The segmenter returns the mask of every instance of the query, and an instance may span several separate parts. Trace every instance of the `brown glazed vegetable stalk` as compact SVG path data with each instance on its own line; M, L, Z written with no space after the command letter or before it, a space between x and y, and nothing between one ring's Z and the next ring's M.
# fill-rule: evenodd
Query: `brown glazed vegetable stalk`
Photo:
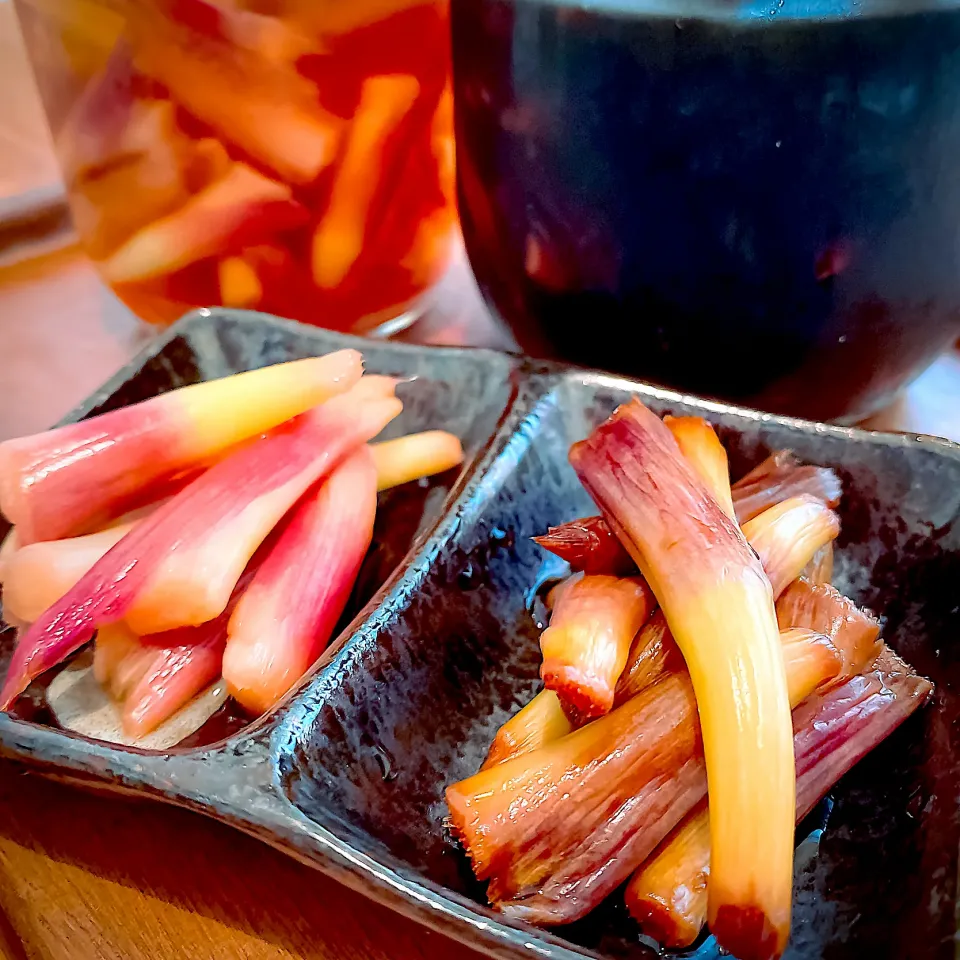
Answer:
M770 581L774 597L778 597L800 574L817 552L827 543L831 543L839 534L839 521L835 513L821 501L809 496L805 495L784 500L742 525L743 535L759 556Z
M745 523L769 508L791 497L805 495L813 496L832 508L839 503L841 491L840 481L831 469L801 465L789 451L779 451L732 487L732 492L738 522ZM595 516L577 519L549 529L546 535L534 538L539 545L570 563L573 569L596 573L608 573L625 576L635 572L636 568L630 556L602 517ZM781 464L778 469L770 468L770 463ZM720 500L716 491L711 491L716 499Z
M732 498L727 454L714 429L707 421L699 417L675 417L667 415L662 420L674 437L680 450L704 485L714 498L727 517L734 518L734 509Z
M665 840L654 857L637 872L626 889L628 908L647 933L668 946L687 946L695 940L705 921L709 867L709 818L705 803ZM830 637L841 657L842 665L836 677L821 689L822 693L846 683L874 664L882 650L879 622L829 585L813 586L799 579L784 594L776 605L781 629L800 626ZM803 766L800 741L802 726L796 716L810 714L805 703L794 715L795 742L798 770ZM864 747L862 755L888 734L880 729L876 738ZM810 812L798 794L798 820ZM817 777L821 779L824 771L833 768L824 760L817 766ZM831 728L814 726L815 717L810 721L815 733L832 734ZM797 783L800 794L809 788L802 777ZM885 663L894 664L888 650ZM852 737L858 728L852 725L849 732ZM812 743L805 732L803 744ZM845 772L845 768L837 771L835 780Z
M555 691L565 712L576 725L607 713L613 706L615 686L626 662L632 640L649 616L653 606L652 594L642 579L586 575L565 588L558 597L549 626L541 635L540 641L543 657L541 673L546 689Z
M805 496L786 500L743 525L743 534L756 552L771 584L775 599L796 578L820 548L831 542L839 533L839 523L835 514L820 501ZM615 702L620 703L637 693L681 659L663 613L658 609L634 639L626 665L618 680ZM803 626L830 635L828 630L805 622L796 622L786 626Z
M738 520L743 524L782 500L801 495L809 495L819 499L831 507L838 506L842 492L842 484L833 469L802 464L791 451L782 450L774 453L733 485L732 494Z
M574 569L589 574L607 574L615 576L627 576L636 573L636 565L602 517L588 517L555 527L551 527L546 535L533 538L535 542L569 562ZM726 453L711 425L701 417L666 417L664 421L677 441L678 445L694 471L726 514L733 517L730 481Z
M683 657L669 629L663 610L657 609L634 639L625 667L618 680L615 692L615 704L619 705L639 693L666 673L683 667Z
M615 686L623 671L631 645L652 610L652 596L641 580L588 575L564 589L558 596L550 626L540 638L544 659L541 673L547 689L556 691L564 711L576 724L604 714L613 706ZM733 517L726 452L713 429L702 417L668 417L664 421L677 441L682 453L727 515ZM523 720L529 733L532 714ZM536 715L543 722L549 715L542 711Z
M670 675L604 717L541 748L487 769L446 789L452 824L470 856L477 879L489 879L488 897L497 909L512 917L546 925L569 923L589 913L644 860L664 837L707 793L696 700L687 674L680 672ZM832 679L840 668L840 655L828 640L806 631L791 631L783 635L782 660L789 683L790 703L797 703Z
M796 818L799 823L838 780L929 698L931 683L915 675L887 649L871 670L847 679L845 683L802 704L793 714L797 780ZM636 872L624 892L629 911L646 932L666 947L677 948L692 945L706 921L710 857L709 814L705 802L663 842L653 857Z
M571 732L573 726L564 711L559 698L553 690L542 690L525 706L499 728L481 769L486 769L510 759L530 752Z
M602 516L582 518L549 528L547 534L532 538L536 543L569 563L573 569L589 574L607 574L617 576L636 574L636 564L614 535Z
M882 646L880 638L880 623L872 614L857 607L855 603L828 584L813 584L802 578L794 582L779 599L776 608L780 630L796 627L809 629L829 637L844 656L844 667L837 682L842 681L861 672L863 664L870 664L879 656Z
M571 447L570 462L655 594L688 667L699 711L711 801L711 840L713 867L709 896L710 925L721 946L745 960L767 960L781 955L789 937L792 884L795 773L788 698L771 588L759 560L735 524L721 510L692 471L665 424L636 399L621 407L589 437Z
M831 584L833 577L834 554L833 543L828 543L817 552L805 568L803 574L812 584Z

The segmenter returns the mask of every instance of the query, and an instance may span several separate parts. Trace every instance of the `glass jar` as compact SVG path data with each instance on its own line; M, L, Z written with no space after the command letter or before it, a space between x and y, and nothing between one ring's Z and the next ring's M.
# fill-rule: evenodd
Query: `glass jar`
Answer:
M444 270L454 232L452 115L447 0L17 0L17 8L60 160L71 209L83 245L115 293L145 320L166 325L192 307L217 304L263 310L327 327L363 332L403 313Z

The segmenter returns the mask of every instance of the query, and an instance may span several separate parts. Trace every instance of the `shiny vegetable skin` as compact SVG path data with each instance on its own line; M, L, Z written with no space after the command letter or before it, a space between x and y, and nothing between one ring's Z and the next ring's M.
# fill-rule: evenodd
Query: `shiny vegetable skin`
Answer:
M832 469L802 465L789 451L780 451L732 487L737 522L743 524L783 501L797 496L812 496L832 508L838 504L841 496L841 483ZM542 547L567 561L574 569L588 572L627 576L636 573L636 564L602 517L595 516L581 518L550 528L547 534L533 539ZM723 498L714 486L709 489L719 504ZM702 479L705 475L703 467L695 471ZM832 572L831 564L822 566L827 573ZM683 453L691 459L689 446Z
M820 501L803 495L777 504L743 525L743 533L751 547L755 550L768 577L775 598L792 582L824 544L829 545L839 533L839 522L835 514ZM657 610L634 639L626 665L617 683L616 702L620 704L682 660L662 610ZM795 623L780 622L781 630L786 626L808 627L833 636L821 625L801 620Z
M737 517L740 522L744 523L783 500L796 496L807 495L815 497L831 508L838 506L842 493L842 483L833 469L801 463L790 450L781 450L774 453L733 485L732 494Z
M435 430L412 434L374 444L370 447L376 465L379 491L446 471L461 464L464 456L461 441L454 435L444 431Z
M541 635L540 642L543 658L541 676L547 689L555 691L565 711L576 725L607 713L613 706L616 683L624 667L634 636L649 616L653 605L652 594L642 579L586 575L565 589L559 597L548 628Z
M628 576L636 574L636 565L602 517L587 517L549 528L548 534L532 538L544 548L565 560L576 570L588 573ZM673 434L682 452L714 498L728 516L734 516L726 453L713 428L704 419L695 417L666 417L664 421Z
M586 440L574 445L569 457L581 480L652 588L688 666L700 714L711 801L712 874L709 897L711 927L720 945L746 960L770 960L781 955L789 937L792 883L795 774L789 704L770 582L737 526L720 509L688 465L664 423L637 400L624 405Z
M222 617L198 627L188 628L180 642L156 647L156 656L138 682L128 693L122 712L123 727L129 735L140 737L152 732L187 703L220 677L226 630Z
M682 453L724 513L731 518L735 518L727 456L724 448L712 426L704 418L664 416L663 421L673 435Z
M356 447L367 442L400 412L402 405L395 397L356 403L348 396L330 401L256 439L209 470L131 531L25 633L13 657L0 700L6 710L32 679L58 663L89 640L97 627L123 619L140 635L211 620L224 610L232 591L251 556L293 503L312 485L335 469Z
M85 573L127 534L134 524L119 525L84 536L30 544L17 551L6 567L3 585L3 603L5 617L12 615L21 622L32 623L71 589Z
M569 563L573 569L589 574L605 574L615 576L635 575L637 571L636 565L602 517L584 517L548 529L547 534L531 538L539 545Z
M742 525L743 535L759 556L770 581L774 597L778 597L799 575L821 548L830 543L839 535L840 527L838 516L820 500L804 495L784 500Z
M238 604L230 620L228 640L223 662L223 674L232 696L253 713L268 711L299 681L327 645L346 604L372 538L377 498L377 471L370 451L364 447L354 453L301 503Z
M135 507L164 496L163 483L181 472L223 454L230 447L273 428L353 386L362 374L362 358L356 350L344 350L324 357L295 361L175 390L143 402L36 435L10 440L0 444L0 510L16 526L19 545L83 534Z
M872 613L859 607L829 584L814 584L800 577L778 599L776 607L780 630L796 627L810 629L829 637L844 657L844 666L837 681L842 682L857 674L880 655L882 644L880 637L881 623Z
M491 879L487 895L496 908L510 916L545 925L568 924L589 912L645 859L663 837L705 794L706 785L696 704L687 674L680 672L666 677L606 716L539 749L489 768L448 788L447 799L454 828L469 853L477 879ZM808 631L790 631L781 636L791 703L799 702L833 678L840 666L840 656L829 641Z
M359 258L367 229L370 209L380 178L377 174L387 159L387 145L412 109L420 90L418 80L411 75L398 74L369 77L364 81L359 106L348 132L326 210L314 234L312 248L312 274L318 287L331 290L341 283Z
M798 824L813 808L820 798L861 758L877 746L929 698L932 686L887 652L865 674L848 677L842 685L811 698L794 712L794 741L797 770L797 796L796 817ZM628 910L648 935L670 948L688 947L695 941L706 921L710 855L709 816L705 803L670 834L654 854L632 877L624 893Z

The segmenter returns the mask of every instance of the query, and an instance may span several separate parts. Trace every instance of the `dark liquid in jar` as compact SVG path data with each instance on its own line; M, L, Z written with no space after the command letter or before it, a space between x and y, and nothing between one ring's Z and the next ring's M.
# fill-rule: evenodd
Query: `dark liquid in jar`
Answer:
M857 15L861 8L793 11L781 0L749 11L727 6L723 17L576 7L523 0L453 0L460 212L468 251L483 292L529 353L566 359L761 408L821 419L854 419L878 407L957 336L960 320L960 10L884 11L882 15Z

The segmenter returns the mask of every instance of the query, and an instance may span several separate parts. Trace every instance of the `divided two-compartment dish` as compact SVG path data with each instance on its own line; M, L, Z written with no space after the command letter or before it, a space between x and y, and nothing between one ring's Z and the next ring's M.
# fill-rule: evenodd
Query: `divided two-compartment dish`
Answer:
M609 378L477 352L439 351L363 342L370 369L411 374L446 384L440 421L406 423L406 428L443 427L465 433L468 461L450 493L422 511L415 551L287 706L225 743L167 755L141 755L0 716L0 750L60 771L83 774L202 810L259 836L418 919L500 957L653 956L615 901L580 924L548 933L503 921L488 909L464 858L444 829L444 785L476 771L496 727L537 688L538 654L533 608L538 583L557 572L528 537L592 508L567 462L566 449L633 392L657 410L704 414L718 427L736 476L774 448L791 447L803 459L839 468L845 483L837 585L886 616L885 636L916 668L938 682L937 702L852 771L800 831L792 958L938 957L953 953L958 842L955 665L960 563L960 453L953 445L802 424L700 402ZM347 339L248 314L216 312L181 326L143 366L151 377L197 379L342 346ZM111 402L131 402L170 386L129 377ZM716 953L709 941L696 950L700 957ZM832 803L827 830L818 832Z

